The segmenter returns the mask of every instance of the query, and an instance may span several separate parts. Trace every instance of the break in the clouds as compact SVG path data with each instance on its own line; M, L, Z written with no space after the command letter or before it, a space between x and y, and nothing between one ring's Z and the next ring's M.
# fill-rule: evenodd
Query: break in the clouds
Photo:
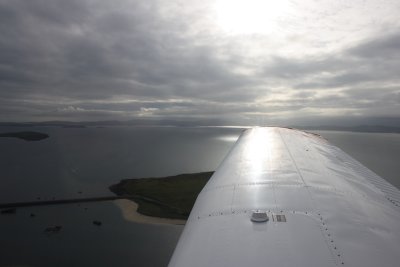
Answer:
M0 121L97 120L146 118L160 120L206 120L232 124L280 124L340 121L340 119L399 118L400 112L400 1L305 1L217 0L213 1L163 0L140 1L136 0L97 1L91 0L40 0L32 1L0 1Z

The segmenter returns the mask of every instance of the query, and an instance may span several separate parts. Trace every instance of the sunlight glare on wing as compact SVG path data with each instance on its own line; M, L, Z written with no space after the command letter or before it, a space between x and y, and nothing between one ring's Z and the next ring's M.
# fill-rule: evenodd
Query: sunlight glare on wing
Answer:
M288 10L288 2L285 0L276 1L264 0L216 0L215 6L216 22L217 27L224 32L235 35L258 34L267 34L278 30L278 23L280 18L283 17Z
M252 135L251 140L246 147L242 156L242 160L247 163L247 167L246 167L250 174L249 175L253 181L257 181L268 172L276 168L272 153L273 153L276 146L275 141L275 136L270 132L253 130L250 134Z
M221 141L234 143L235 142L238 140L239 136L237 135L223 135L216 138L216 139Z

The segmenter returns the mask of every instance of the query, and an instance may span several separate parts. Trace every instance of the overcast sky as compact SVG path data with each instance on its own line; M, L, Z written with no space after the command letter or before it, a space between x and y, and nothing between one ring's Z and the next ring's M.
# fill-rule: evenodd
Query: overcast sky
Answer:
M400 1L336 0L327 1L297 0L290 1L244 0L199 1L185 0L67 0L0 0L0 121L97 120L129 120L134 118L169 120L200 120L230 124L278 124L337 123L343 121L365 122L380 118L399 119L400 112Z

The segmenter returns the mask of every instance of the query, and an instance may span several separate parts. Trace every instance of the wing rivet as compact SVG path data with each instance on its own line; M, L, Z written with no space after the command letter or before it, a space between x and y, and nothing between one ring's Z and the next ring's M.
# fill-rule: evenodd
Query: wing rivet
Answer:
M266 211L264 211L256 210L252 212L251 221L256 222L266 222L270 219L269 218Z

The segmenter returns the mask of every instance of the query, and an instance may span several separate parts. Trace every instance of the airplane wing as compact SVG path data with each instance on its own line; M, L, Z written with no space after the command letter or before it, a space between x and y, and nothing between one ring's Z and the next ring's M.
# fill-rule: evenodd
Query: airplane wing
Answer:
M301 266L305 267L338 266L400 266L400 191L336 147L317 135L287 128L266 127L252 129L245 131L199 195L170 262L170 267L219 266Z

